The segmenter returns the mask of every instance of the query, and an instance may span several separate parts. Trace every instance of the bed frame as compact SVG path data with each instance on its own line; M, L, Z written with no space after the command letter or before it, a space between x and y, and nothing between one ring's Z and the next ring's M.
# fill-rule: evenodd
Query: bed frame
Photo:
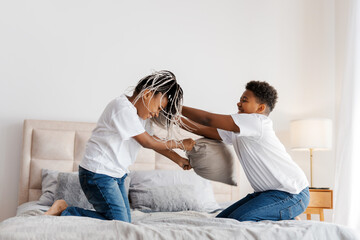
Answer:
M42 194L41 187L41 169L45 168L65 172L78 171L78 167L84 153L85 145L96 125L95 123L74 122L39 120L25 120L23 128L23 145L21 166L20 173L20 182L18 200L19 205L26 202L38 200ZM177 164L152 150L142 148L138 154L136 162L128 169L133 170L175 169L180 169ZM215 197L218 202L226 202L238 200L240 196L239 187L232 186L216 182L212 182ZM199 136L180 130L180 135L186 137L199 138ZM154 133L157 134L163 132L160 128L154 127ZM238 182L240 182L239 175L239 167L237 167L238 171ZM177 152L184 156L182 150ZM238 159L235 163L239 164Z

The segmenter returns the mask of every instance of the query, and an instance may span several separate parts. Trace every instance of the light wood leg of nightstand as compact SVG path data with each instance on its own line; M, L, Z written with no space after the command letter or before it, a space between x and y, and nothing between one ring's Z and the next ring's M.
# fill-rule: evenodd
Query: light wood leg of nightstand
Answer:
M307 220L311 220L311 214L319 214L320 216L320 221L324 221L324 213L322 208L309 208L304 212L307 216Z
M324 221L324 214L323 209L320 209L320 221Z

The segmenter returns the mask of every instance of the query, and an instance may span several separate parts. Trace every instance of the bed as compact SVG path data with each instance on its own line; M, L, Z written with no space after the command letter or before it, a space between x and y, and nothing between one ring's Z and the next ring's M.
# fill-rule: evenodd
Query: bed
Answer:
M210 211L198 211L194 210L182 211L143 211L136 209L131 209L132 223L128 223L117 221L106 221L83 217L67 217L47 216L42 213L49 208L36 204L42 193L42 169L48 169L63 172L76 172L84 151L86 142L90 136L95 123L34 120L25 120L23 131L23 152L21 166L17 216L8 219L0 223L0 239L139 239L356 239L355 232L347 227L325 222L311 221L283 221L239 222L235 220L214 218L222 209L240 198L239 186L232 186L217 182L209 182L215 200L219 207ZM129 169L134 172L163 170L168 171L181 171L177 165L156 152L146 149L142 149L137 157L136 163ZM179 134L185 137L197 137L184 131ZM160 129L154 129L155 133L163 134ZM237 169L241 168L237 160Z

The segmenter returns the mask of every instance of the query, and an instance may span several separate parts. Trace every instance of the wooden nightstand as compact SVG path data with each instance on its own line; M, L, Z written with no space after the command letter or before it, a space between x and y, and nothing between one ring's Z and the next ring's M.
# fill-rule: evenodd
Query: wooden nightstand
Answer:
M311 189L309 190L310 194L310 201L308 206L304 213L305 214L307 214L307 220L311 220L311 214L320 214L320 221L324 221L324 214L323 209L333 209L333 190L315 189Z

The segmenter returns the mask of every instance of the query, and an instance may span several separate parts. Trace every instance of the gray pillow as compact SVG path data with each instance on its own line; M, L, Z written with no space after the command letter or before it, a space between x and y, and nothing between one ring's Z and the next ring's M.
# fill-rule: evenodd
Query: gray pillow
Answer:
M196 139L196 144L192 150L186 153L191 165L196 173L200 176L210 180L216 181L231 185L237 186L236 162L235 161L234 155L229 148L221 141L206 138Z
M66 202L69 206L78 207L86 209L93 209L93 207L91 203L89 203L80 185L78 173L59 173L58 178L58 180L55 193L55 200L62 199L66 201Z
M166 205L175 204L173 202L177 201L178 196L173 198L171 193L169 197L167 193L160 193L168 191L170 192L179 191L180 195L183 194L185 199L179 201L192 201L197 204L191 206L192 210L201 211L212 212L220 208L215 199L211 182L197 175L194 171L174 170L151 170L149 171L134 171L130 172L130 199L133 199L132 190L137 189L145 190L149 192L147 195L156 196L157 201L169 203L161 203ZM156 209L155 205L151 205L150 209ZM177 207L182 203L176 203ZM165 207L168 209L171 207ZM186 187L181 187L185 185Z
M194 187L190 185L171 185L169 186L160 186L149 188L131 188L129 194L130 199L130 203L132 208L147 212L173 212L180 211L197 210L201 209L201 207L194 196Z
M55 196L57 191L58 177L60 173L59 171L52 170L46 169L42 169L42 194L40 198L37 203L40 205L51 206L54 202L55 200L60 199L66 194L68 194L68 192L63 185L62 187L61 185L61 191L63 191L56 196ZM77 188L81 189L80 182L79 184L78 176L78 172L75 172L71 173L63 173L66 174L72 174L77 176L67 180L62 177L63 181L62 185L65 183L64 181L73 181ZM130 178L129 179L129 175L125 180L125 186L128 196L129 192ZM86 197L85 196L82 190L81 190L82 196L82 197ZM72 202L73 202L73 198L68 201ZM79 198L79 196L74 196L74 198ZM73 206L68 202L69 206ZM87 206L89 205L84 205Z
M57 182L57 178L59 173L58 171L46 169L42 169L42 194L37 202L39 205L50 206L53 204L54 200Z

